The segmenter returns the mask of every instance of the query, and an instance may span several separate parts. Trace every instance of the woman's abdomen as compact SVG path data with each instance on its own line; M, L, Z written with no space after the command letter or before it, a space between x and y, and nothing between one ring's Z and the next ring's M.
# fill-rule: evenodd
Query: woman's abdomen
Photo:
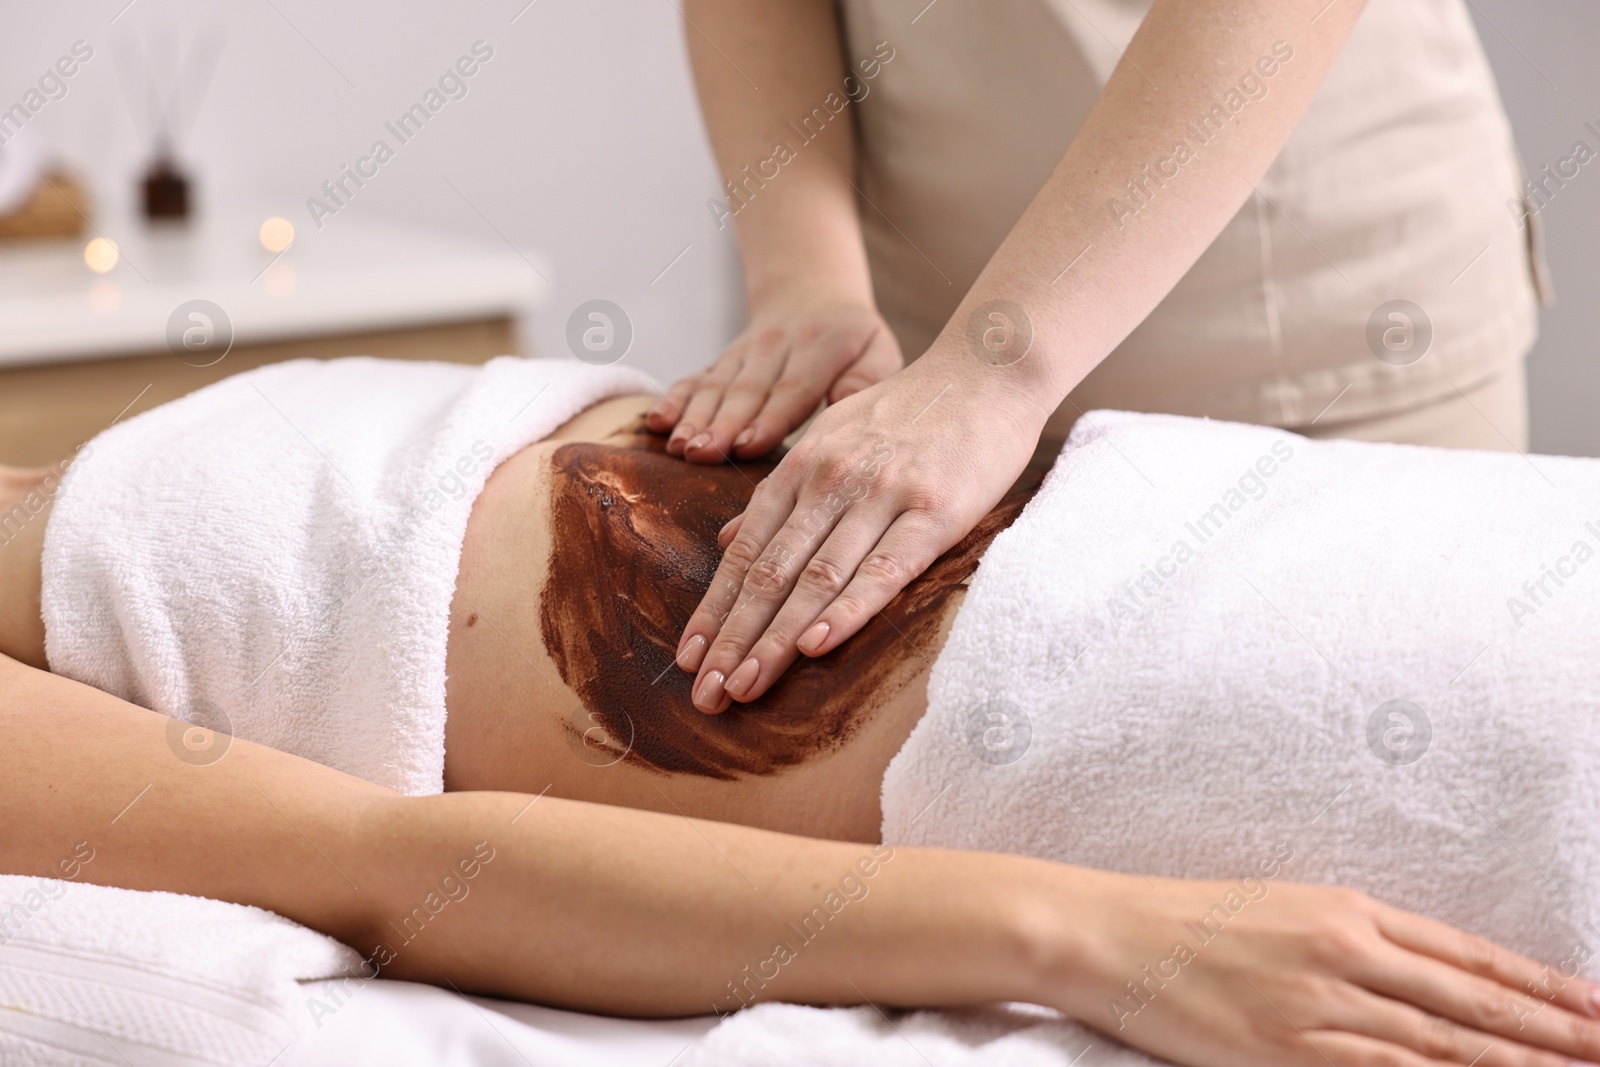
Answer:
M875 841L879 828L879 789L884 769L926 708L926 678L965 584L989 539L1018 513L1030 490L1015 491L967 540L945 555L844 646L822 659L801 658L762 699L709 717L690 704L691 676L673 662L679 633L711 581L720 557L715 535L743 507L771 464L695 466L664 454L659 438L629 432L602 440L546 442L519 455L495 473L473 513L463 557L452 629L446 783L449 789L514 789L726 820L797 833Z

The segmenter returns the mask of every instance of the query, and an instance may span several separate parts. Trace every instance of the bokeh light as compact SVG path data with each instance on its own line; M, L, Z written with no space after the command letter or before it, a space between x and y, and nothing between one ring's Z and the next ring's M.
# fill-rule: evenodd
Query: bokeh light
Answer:
M259 229L258 236L261 245L269 252L278 253L289 247L294 238L294 226L284 217L273 216L263 221Z
M112 270L119 260L119 252L115 243L103 237L97 237L88 242L84 250L84 261L91 271L103 274Z

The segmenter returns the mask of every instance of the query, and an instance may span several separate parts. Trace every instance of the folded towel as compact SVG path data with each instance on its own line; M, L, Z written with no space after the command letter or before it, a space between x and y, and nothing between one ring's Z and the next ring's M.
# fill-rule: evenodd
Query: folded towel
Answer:
M1232 914L1281 880L1346 884L1499 941L1568 973L1595 973L1600 924L1600 462L1307 439L1280 430L1164 416L1095 412L1082 419L1037 497L987 551L930 679L929 709L885 774L883 836L888 843L1012 851L1101 869L1235 881L1242 892L1218 901ZM1094 1042L1087 1064L1148 1064L1150 1060L1064 1022L1032 1028L1063 1066ZM843 1032L870 1042L870 1014L795 1009L781 1021L830 1042ZM726 1021L712 1037L724 1046L759 1050L773 1014L759 1008ZM1138 1002L1109 996L1101 1027L1138 1026ZM1026 1063L979 1050L939 1062ZM770 1062L767 1051L715 1062Z
M656 389L649 377L626 368L502 357L481 367L359 358L278 364L236 376L117 425L92 440L76 459L55 502L44 545L42 611L51 670L189 723L291 752L397 790L418 795L442 790L447 626L468 514L492 469L600 399ZM220 747L190 750L182 733L173 748L197 763L220 757Z
M272 1063L307 1028L300 981L363 975L360 955L338 942L262 909L161 892L138 892L62 880L0 875L0 1062L18 1067L80 1067L85 1064L231 1065Z

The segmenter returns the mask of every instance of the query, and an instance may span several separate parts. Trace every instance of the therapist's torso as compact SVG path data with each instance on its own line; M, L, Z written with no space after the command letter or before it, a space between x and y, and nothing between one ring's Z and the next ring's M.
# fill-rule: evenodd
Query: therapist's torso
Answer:
M1536 255L1520 219L1521 172L1490 71L1462 0L1371 0L1308 111L1250 199L1156 310L1077 389L1052 426L1065 426L1067 413L1105 406L1304 427L1338 396L1338 419L1364 419L1431 403L1503 372L1526 352L1536 332ZM1149 6L1148 0L905 0L842 0L846 55L853 63L884 41L893 51L855 104L865 239L880 307L910 358L925 350L1063 154ZM1376 309L1396 299L1421 307L1433 335L1425 356L1375 357L1367 329ZM1195 125L1184 138L1197 153L1230 132L1219 119L1220 132ZM1133 225L1136 200L1126 198L1106 215Z

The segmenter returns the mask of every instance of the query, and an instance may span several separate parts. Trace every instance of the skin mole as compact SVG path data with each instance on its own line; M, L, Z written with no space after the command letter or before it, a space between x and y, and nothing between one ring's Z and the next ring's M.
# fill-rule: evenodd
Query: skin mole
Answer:
M693 677L673 663L678 636L715 574L722 553L715 539L722 526L745 508L756 484L774 468L773 462L696 466L665 454L661 438L641 433L624 446L573 442L553 452L550 508L551 556L541 599L540 622L544 643L563 680L609 738L632 739L614 754L652 770L725 779L775 773L840 746L916 674L907 661L931 662L944 606L969 578L988 543L1017 516L1039 482L1038 474L1027 474L977 528L896 597L854 637L823 658L801 658L764 697L712 717L695 710L689 697Z

